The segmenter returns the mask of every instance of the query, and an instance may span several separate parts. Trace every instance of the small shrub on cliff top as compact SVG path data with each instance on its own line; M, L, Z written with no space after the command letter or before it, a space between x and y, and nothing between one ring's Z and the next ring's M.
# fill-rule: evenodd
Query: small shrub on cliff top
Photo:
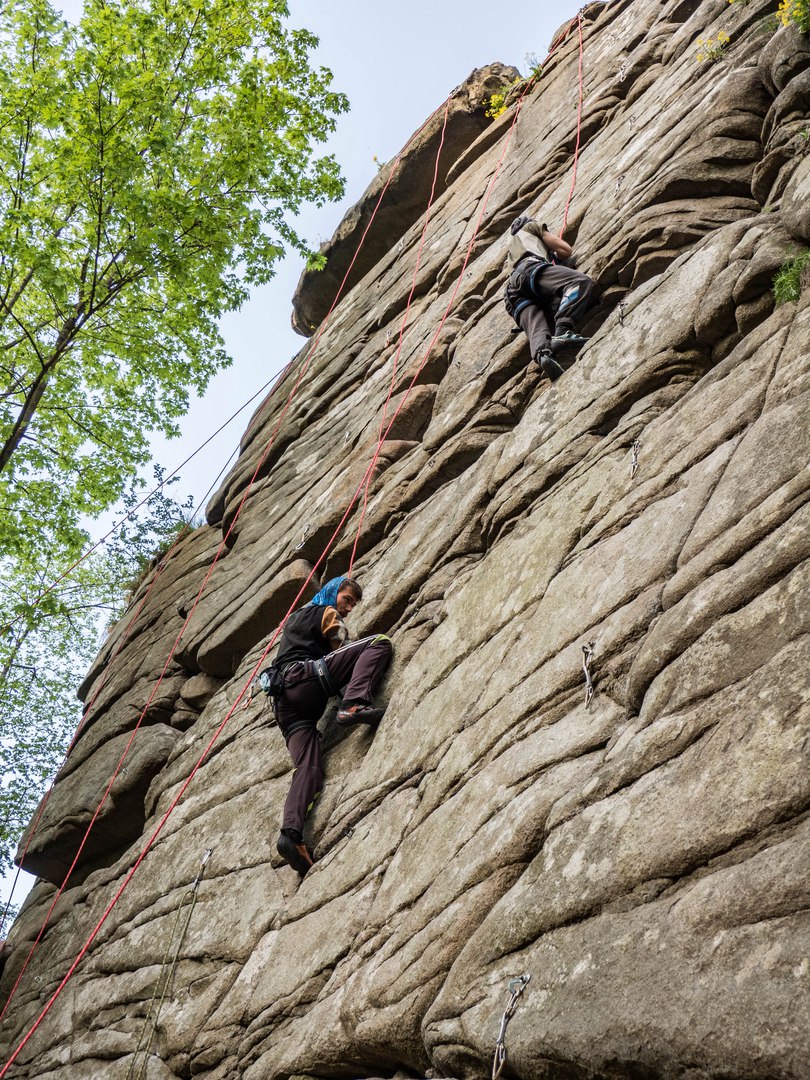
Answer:
M730 36L723 31L718 31L716 38L712 38L698 39L697 43L699 47L697 55L697 59L699 63L707 62L712 63L720 59L725 49L728 45L730 41Z
M494 93L490 96L485 114L488 117L495 119L501 115L505 111L508 106L507 99L512 89L524 80L520 76L511 83L500 91Z
M807 281L807 274L810 269L810 251L806 251L784 263L774 278L772 289L777 306L787 302L797 301L801 295L802 285Z
M777 14L783 26L794 24L804 33L810 33L810 0L781 0Z
M485 115L490 118L495 119L501 115L506 109L505 99L506 91L499 93L495 93L490 96L488 106Z

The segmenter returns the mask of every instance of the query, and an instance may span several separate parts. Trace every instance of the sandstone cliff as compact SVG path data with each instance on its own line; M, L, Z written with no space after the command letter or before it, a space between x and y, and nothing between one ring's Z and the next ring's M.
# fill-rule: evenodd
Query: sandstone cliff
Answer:
M338 731L329 712L323 722L328 781L309 828L320 861L301 884L273 847L290 768L284 745L261 698L239 705L58 999L9 1074L51 1080L404 1076L487 1077L512 976L532 976L506 1030L507 1075L525 1078L810 1078L810 920L807 916L810 786L807 690L810 292L774 310L770 282L784 260L810 245L810 42L792 28L774 30L775 1L617 0L584 8L582 147L568 233L605 295L578 361L554 386L540 380L501 306L507 224L526 209L559 227L570 187L577 114L578 34L569 34L527 96L498 171L514 110L452 145L431 215L387 415L391 416L427 352L461 273L456 299L378 459L355 566L367 595L352 617L354 632L390 631L397 653L385 690L389 710L376 734ZM332 315L287 413L281 411L310 348L249 425L239 461L209 506L209 524L187 538L132 602L146 601L133 627L117 626L81 690L92 707L31 842L28 861L41 876L15 926L2 986L5 1001L103 791L231 523L237 520L3 1023L6 1058L54 991L224 718L340 520L374 453L424 220L410 208ZM356 506L317 576L346 569L360 513ZM697 39L730 35L717 62L697 63ZM585 708L582 646L591 642L595 697ZM192 905L190 889L206 849L213 849ZM497 171L480 230L475 229L488 184ZM354 224L330 248L355 242Z

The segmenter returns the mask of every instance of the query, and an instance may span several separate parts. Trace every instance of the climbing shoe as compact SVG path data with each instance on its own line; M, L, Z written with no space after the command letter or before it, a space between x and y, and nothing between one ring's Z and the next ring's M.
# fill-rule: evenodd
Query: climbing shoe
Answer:
M303 877L314 863L312 856L304 842L299 842L282 830L277 841L277 851L284 861Z
M543 374L553 382L563 374L565 370L551 352L542 352L536 357L536 361L539 365Z
M577 350L589 340L571 330L567 330L557 334L551 338L551 349L554 354L562 352L573 351Z
M384 709L376 708L369 704L363 703L356 703L352 704L342 704L337 711L337 722L343 726L351 726L359 724L374 726L378 724L384 714Z

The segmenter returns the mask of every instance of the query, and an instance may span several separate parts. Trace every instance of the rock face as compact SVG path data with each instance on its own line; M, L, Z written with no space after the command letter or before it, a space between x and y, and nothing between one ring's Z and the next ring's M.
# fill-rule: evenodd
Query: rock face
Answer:
M554 386L540 380L501 306L507 223L526 209L559 228L572 179L579 35L569 33L524 101L502 164L513 108L460 154L433 209L416 273L422 218L386 225L394 238L334 311L282 421L286 399L311 350L252 418L237 465L209 506L209 520L172 553L104 647L81 692L92 707L31 841L28 861L42 876L13 928L2 988L7 998L123 743L150 702L94 842L85 848L2 1022L7 1057L58 985L212 739L207 756L52 1008L16 1061L13 1077L244 1080L297 1077L488 1077L511 977L532 976L506 1029L509 1077L794 1080L810 1077L810 814L808 686L810 293L775 310L770 285L777 268L808 244L810 45L794 28L774 29L774 2L620 0L584 9L582 148L567 234L604 293L579 360ZM217 734L313 565L320 580L347 569L363 500L340 522L374 456L382 420L405 401L376 459L355 565L366 596L351 618L353 632L390 631L397 654L384 688L388 711L377 733L346 732L324 717L327 784L307 827L319 861L303 882L275 856L274 840L291 765L264 701L244 698ZM724 29L731 40L716 63L697 63L697 41ZM590 645L595 698L584 702L583 645ZM329 256L346 260L356 224ZM206 849L213 849L197 890L191 890ZM176 640L161 688L149 696Z
M497 63L474 71L449 97L446 119L444 107L439 108L411 138L395 159L383 165L359 201L349 210L331 239L321 245L320 253L328 260L324 270L304 270L293 298L292 327L307 339L327 315L345 278L344 292L349 291L394 247L411 225L423 216L435 180L436 194L444 193L448 185L448 174L461 155L468 156L470 148L482 133L491 129L492 123L486 114L491 96L511 86L521 75L516 68ZM434 170L440 142L442 146L439 171ZM362 236L362 249L357 250Z

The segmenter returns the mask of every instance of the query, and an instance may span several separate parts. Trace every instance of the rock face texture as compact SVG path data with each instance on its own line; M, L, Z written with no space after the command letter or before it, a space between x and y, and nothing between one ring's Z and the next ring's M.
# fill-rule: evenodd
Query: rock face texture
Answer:
M559 229L572 180L577 113L578 33L569 33L524 99L455 156L433 208L416 266L424 217L404 220L294 368L251 420L239 461L209 506L209 521L173 551L105 645L81 692L92 708L31 839L27 863L42 875L14 926L1 989L6 1000L139 715L143 723L2 1021L6 1059L24 1036L122 885L121 896L9 1075L54 1080L145 1077L149 1080L488 1076L512 976L532 976L506 1028L506 1077L785 1080L810 1077L810 711L808 707L810 292L775 310L770 285L780 265L810 244L810 41L773 20L776 3L705 0L617 0L584 8L581 148L567 234L604 296L578 360L554 386L541 380L501 304L508 222L527 209ZM355 569L366 595L349 620L354 633L391 632L397 653L383 689L388 711L376 733L339 731L329 710L322 721L328 780L307 829L319 860L303 882L276 858L274 843L291 764L262 696L236 701L313 566L320 581L348 568L364 499L341 519L373 462ZM730 36L717 62L697 62L698 38ZM590 645L595 696L585 707L582 645ZM209 753L169 816L165 817L209 742ZM145 844L161 830L128 882Z
M347 213L332 238L321 246L320 253L327 261L323 270L304 270L293 298L292 327L307 339L326 317L345 278L344 292L349 291L399 242L409 227L424 214L433 185L439 195L446 190L453 166L461 156L468 157L471 145L492 126L487 114L491 96L497 92L503 93L521 77L516 68L497 63L474 71L449 97L446 118L444 106L440 107L411 138L395 159L384 164L359 201ZM441 150L438 170L436 164L440 142Z

